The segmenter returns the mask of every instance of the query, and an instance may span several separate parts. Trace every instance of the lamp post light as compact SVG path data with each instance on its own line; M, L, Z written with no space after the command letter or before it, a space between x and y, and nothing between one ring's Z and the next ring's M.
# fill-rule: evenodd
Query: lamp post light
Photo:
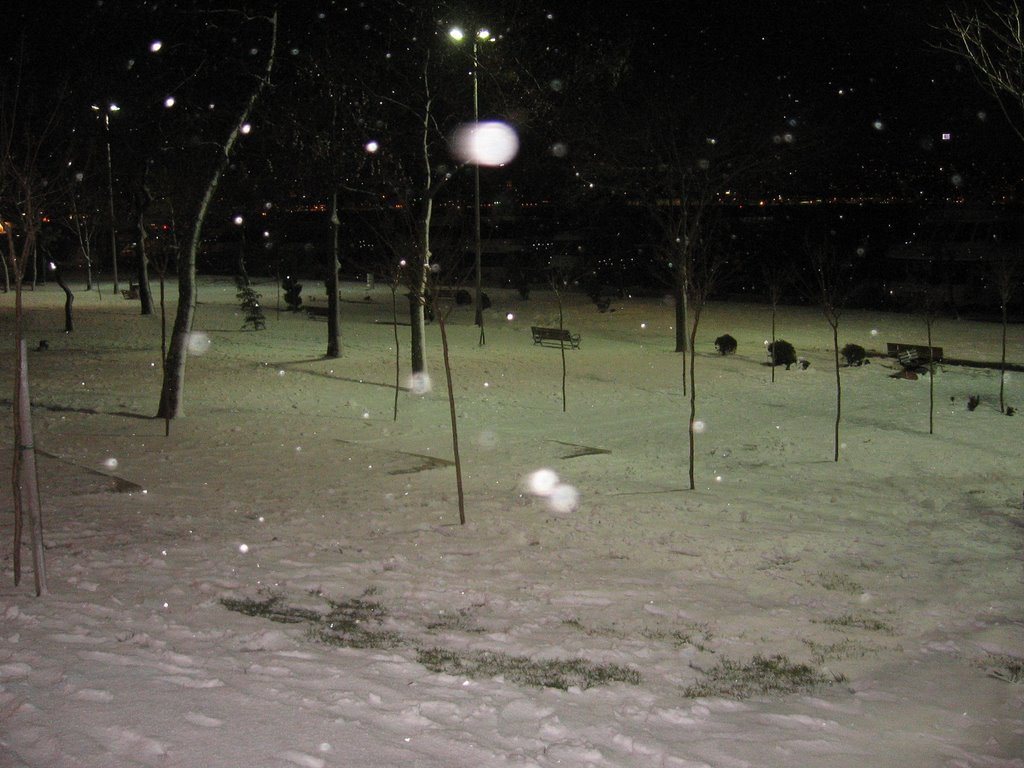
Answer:
M96 105L91 105L92 110L98 112L103 111L103 117L105 133L107 168L109 204L111 249L113 278L113 286L115 297L119 289L117 254L116 221L115 216L112 174L112 161L110 137L110 114L121 110L118 105L110 103L105 111Z
M483 313L481 255L482 250L481 239L480 171L480 162L474 162L474 253L475 283L475 323L480 329L479 345L484 345L485 341ZM478 43L494 40L489 30L483 28L478 30L472 39L473 118L475 127L479 127L478 70ZM448 34L454 41L461 42L466 36L461 28L453 27Z

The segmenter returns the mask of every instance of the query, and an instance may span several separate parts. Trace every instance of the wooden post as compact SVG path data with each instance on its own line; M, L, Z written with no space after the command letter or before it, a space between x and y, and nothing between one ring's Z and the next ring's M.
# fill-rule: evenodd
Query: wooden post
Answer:
M37 596L47 595L47 588L43 547L41 510L30 407L27 359L27 342L22 338L19 349L18 392L18 419L20 439L17 448L19 459L16 491L20 496L23 510L27 510L30 520L31 540L36 592Z

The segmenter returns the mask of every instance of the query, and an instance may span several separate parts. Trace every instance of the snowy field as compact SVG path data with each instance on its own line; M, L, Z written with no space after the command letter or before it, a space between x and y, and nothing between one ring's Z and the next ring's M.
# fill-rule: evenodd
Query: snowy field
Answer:
M25 294L29 343L31 380L50 596L35 598L27 546L21 587L13 587L10 483L0 487L0 764L3 768L230 767L234 768L577 766L760 768L1018 768L1024 765L1024 585L1022 581L1024 416L998 412L998 371L941 365L935 378L935 435L928 435L928 379L895 379L889 358L844 370L841 461L831 461L834 396L830 330L815 308L782 308L777 332L811 362L808 370L778 370L772 384L763 344L771 329L767 306L715 304L706 311L699 332L697 490L686 490L687 402L671 337L672 308L659 300L618 300L602 315L582 296L566 297L566 327L582 335L581 348L568 352L567 412L562 413L560 352L531 344L530 325L558 325L553 295L493 292L483 348L469 308L456 308L448 323L469 522L460 527L438 327L428 327L433 393L402 392L393 421L394 348L390 290L344 286L342 359L324 360L325 322L274 310L276 288L259 284L269 308L266 331L244 330L230 281L203 279L195 326L211 343L188 361L185 416L170 427L154 419L160 386L159 321L108 291L77 294L74 334L63 334L62 293L53 285ZM911 316L849 310L841 320L840 341L884 352L886 342L925 343L925 324ZM942 319L933 340L951 358L998 361L999 325ZM9 408L13 381L13 294L0 295L0 398ZM543 468L580 493L574 510L532 493L526 479ZM1024 326L1011 327L1009 360L1024 363ZM1008 404L1024 407L1024 374L1007 378ZM11 463L12 419L0 420L0 458ZM712 340L728 332L740 343L735 356L717 356ZM778 682L811 683L791 692L761 688L772 669ZM403 386L408 372L408 327L399 328ZM520 676L561 671L545 687Z

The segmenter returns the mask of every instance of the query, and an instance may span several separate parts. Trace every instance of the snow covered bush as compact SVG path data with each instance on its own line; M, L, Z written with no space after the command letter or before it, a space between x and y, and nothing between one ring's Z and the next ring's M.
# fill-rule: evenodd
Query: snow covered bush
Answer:
M737 348L737 340L728 333L717 338L714 343L717 351L723 356L735 353Z
M776 340L775 342L768 344L767 349L770 361L773 366L784 365L788 371L792 365L797 363L797 356L793 345L784 340Z
M840 353L848 366L859 366L867 362L867 353L864 347L853 343L845 345L841 350Z
M288 310L297 312L301 308L302 302L301 294L302 284L297 282L294 276L286 275L282 280L282 286L284 290L284 297Z

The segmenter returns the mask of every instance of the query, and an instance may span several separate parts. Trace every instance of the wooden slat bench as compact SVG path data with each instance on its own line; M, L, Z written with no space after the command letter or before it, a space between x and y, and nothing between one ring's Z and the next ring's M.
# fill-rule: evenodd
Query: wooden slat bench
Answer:
M567 329L563 329L543 327L531 327L531 331L534 344L538 344L544 346L552 346L561 347L568 343L572 349L579 349L580 338L580 334L573 334Z
M930 347L926 345L922 345L895 343L887 343L887 352L890 357L896 357L903 368L911 369L928 363L929 359L933 362L940 362L943 358L943 349L939 347Z

